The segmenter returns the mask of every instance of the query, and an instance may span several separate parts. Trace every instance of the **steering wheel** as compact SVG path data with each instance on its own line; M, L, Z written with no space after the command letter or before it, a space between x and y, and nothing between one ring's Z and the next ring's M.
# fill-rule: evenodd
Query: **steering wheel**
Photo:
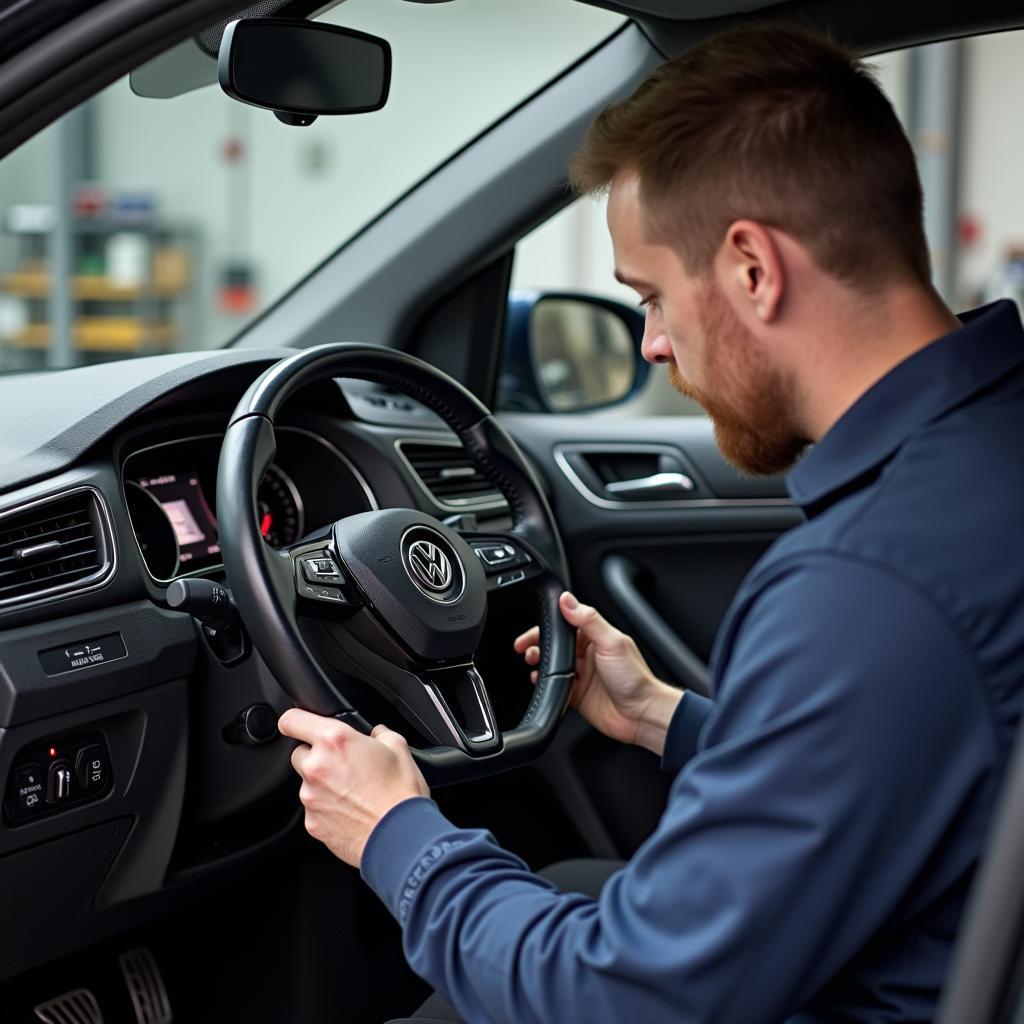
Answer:
M370 345L334 344L307 349L270 367L249 388L234 411L224 437L218 469L217 508L224 564L239 613L260 655L295 705L319 714L333 716L366 733L371 726L344 694L353 678L372 685L433 746L412 750L431 786L480 777L523 764L539 756L548 745L568 703L574 671L575 635L560 614L557 601L568 577L562 544L550 509L536 477L512 439L481 402L454 379L409 354ZM256 490L275 454L275 418L287 398L305 385L327 378L354 378L378 383L407 394L440 415L458 437L480 472L498 487L510 506L512 530L460 533L418 510L397 507L348 516L283 551L271 548L260 534ZM529 587L537 598L541 659L535 691L519 725L503 733L498 728L486 686L473 661L483 631L490 592L512 586Z

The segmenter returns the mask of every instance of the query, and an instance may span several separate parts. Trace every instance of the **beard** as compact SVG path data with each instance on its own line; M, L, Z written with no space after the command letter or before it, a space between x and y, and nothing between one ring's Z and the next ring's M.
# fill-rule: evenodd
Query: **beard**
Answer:
M683 377L674 363L668 367L669 380L679 392L700 404L712 420L716 442L725 458L745 475L772 475L791 469L810 442L792 423L794 404L793 389L777 368L770 366L752 333L743 325L714 284L709 284L699 306L698 320L707 353L703 387L698 387Z

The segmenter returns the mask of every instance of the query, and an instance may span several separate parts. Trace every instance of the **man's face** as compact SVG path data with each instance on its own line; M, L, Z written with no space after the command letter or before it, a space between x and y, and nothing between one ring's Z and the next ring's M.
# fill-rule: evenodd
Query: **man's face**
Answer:
M608 204L608 222L615 253L617 278L637 291L647 314L641 353L648 362L667 364L670 381L678 391L700 403L713 421L717 442L725 457L743 472L757 475L779 473L791 467L807 444L792 424L792 388L784 371L772 362L770 348L745 326L728 301L711 269L697 276L688 274L675 248L649 240L644 227L637 175L621 174L613 181Z

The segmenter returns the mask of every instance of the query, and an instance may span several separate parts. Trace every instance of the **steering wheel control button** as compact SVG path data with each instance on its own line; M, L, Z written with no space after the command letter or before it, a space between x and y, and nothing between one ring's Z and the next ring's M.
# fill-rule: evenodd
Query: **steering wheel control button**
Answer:
M301 559L302 571L304 577L307 582L314 585L338 586L345 582L344 578L333 558L322 556L308 556Z
M460 599L465 589L465 571L459 556L451 545L439 532L424 526L415 526L406 531L400 543L403 565L409 578L420 592L433 601L448 604L454 603Z
M476 547L477 554L488 567L498 567L503 566L511 561L516 553L510 545L497 544Z
M524 580L526 575L524 570L520 569L502 574L497 577L496 584L497 587L506 587L520 582Z
M38 656L44 673L51 676L95 667L127 657L127 653L122 637L117 633L86 640L80 640L38 652Z
M107 769L106 759L101 746L97 744L90 744L80 749L77 754L75 765L75 775L77 786L82 793L92 793L103 789L106 783Z
M518 568L527 564L532 560L527 554L515 545L507 541L499 540L473 540L472 545L475 552L489 574L502 570Z
M36 763L21 767L14 774L14 787L18 809L23 812L31 813L38 808L44 798L44 787L40 770Z
M312 584L300 579L297 583L297 591L300 596L309 600L332 604L349 604L348 598L345 593L336 587Z
M72 776L69 763L64 760L54 762L50 766L48 776L47 797L48 803L55 804L64 803L71 795L71 788Z

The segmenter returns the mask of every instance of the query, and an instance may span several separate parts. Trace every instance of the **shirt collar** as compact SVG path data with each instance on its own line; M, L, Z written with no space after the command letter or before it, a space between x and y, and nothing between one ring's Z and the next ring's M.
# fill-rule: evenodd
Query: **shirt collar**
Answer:
M960 315L963 326L935 340L896 366L858 399L811 450L788 477L787 484L792 498L806 510L838 491L844 491L892 455L912 433L1000 378L1024 359L1024 328L1014 301L1001 300Z

